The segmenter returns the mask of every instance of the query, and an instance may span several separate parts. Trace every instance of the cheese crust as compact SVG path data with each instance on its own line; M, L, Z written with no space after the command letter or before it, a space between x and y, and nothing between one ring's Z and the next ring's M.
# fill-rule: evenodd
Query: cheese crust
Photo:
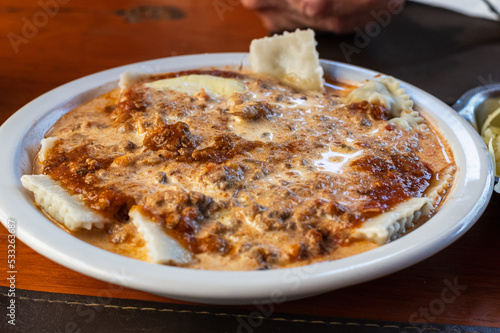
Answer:
M455 167L451 150L405 95L397 110L391 110L389 100L398 100L399 95L367 101L358 96L370 95L365 85L358 94L354 86L339 83L344 89L318 91L302 91L266 75L211 69L151 75L126 74L121 87L65 114L47 134L39 161L41 172L103 220L111 248L141 235L150 261L199 269L246 270L283 268L336 259L373 248L398 237L423 215L428 217L436 211L452 184ZM377 94L404 93L392 79L375 83ZM406 111L408 116L403 127L389 121L403 116ZM48 212L63 224L65 219Z

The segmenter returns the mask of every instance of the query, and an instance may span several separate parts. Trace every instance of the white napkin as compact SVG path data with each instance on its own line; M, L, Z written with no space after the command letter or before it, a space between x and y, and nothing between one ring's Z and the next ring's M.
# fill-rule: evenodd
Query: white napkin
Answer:
M412 1L421 3L427 5L440 7L455 11L461 13L465 15L493 20L498 21L500 20L500 0L410 0ZM491 5L489 7L488 3Z

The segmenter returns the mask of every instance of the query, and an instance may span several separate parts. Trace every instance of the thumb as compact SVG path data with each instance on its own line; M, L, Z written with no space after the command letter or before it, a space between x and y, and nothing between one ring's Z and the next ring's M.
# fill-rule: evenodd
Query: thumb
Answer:
M311 17L315 17L319 16L326 11L328 3L328 0L302 0L302 11L306 16Z

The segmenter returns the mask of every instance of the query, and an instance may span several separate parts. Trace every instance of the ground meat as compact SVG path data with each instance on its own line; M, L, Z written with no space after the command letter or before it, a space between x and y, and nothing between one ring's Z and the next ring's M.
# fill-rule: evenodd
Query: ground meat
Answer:
M227 113L237 116L243 119L253 120L268 119L279 114L279 107L270 104L265 102L259 101L253 101L249 102L245 102L241 104L233 106Z
M125 95L123 99L114 109L111 114L111 116L118 124L122 123L131 118L134 113L139 112L144 112L150 104L149 100L145 92L138 92L134 90L129 90Z
M47 135L60 138L43 163L43 172L59 182L72 194L80 194L86 205L117 221L108 225L109 239L113 246L127 242L128 211L133 204L194 255L188 267L206 269L265 269L287 267L334 259L338 249L351 241L352 230L369 218L392 209L403 200L424 195L435 174L450 164L453 159L430 126L424 133L417 127L403 130L387 123L389 116L386 107L365 102L346 104L342 97L347 91L334 95L296 91L269 77L213 70L159 74L146 77L125 94L115 91L115 99L100 101L98 112L86 106L69 112ZM142 83L190 74L207 75L243 80L245 91L209 99L207 94L153 89Z
M189 127L186 123L180 122L170 125L162 122L151 130L147 132L143 142L144 148L155 151L162 150L177 152L181 149L193 150L195 146L195 142L193 137L190 132Z

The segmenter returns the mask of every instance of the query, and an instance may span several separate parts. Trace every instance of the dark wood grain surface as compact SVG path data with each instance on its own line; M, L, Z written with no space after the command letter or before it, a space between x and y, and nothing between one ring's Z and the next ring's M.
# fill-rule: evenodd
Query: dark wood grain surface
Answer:
M78 0L26 1L3 0L0 5L0 121L4 121L21 107L38 96L64 83L98 71L134 62L177 55L210 52L246 52L251 39L268 34L254 13L247 11L234 1L168 0L130 1L88 1ZM471 230L455 243L439 253L411 267L377 280L310 298L275 305L278 312L407 322L411 321L500 327L500 195L495 193L486 211ZM398 40L390 37L390 32L404 36L403 16L395 19L392 27L353 57L354 62L397 75L424 88L428 88L449 104L465 90L483 83L480 78L492 81L499 78L498 63L499 37L493 33L475 38L466 34L455 38L458 44L453 44L452 51L437 50L434 57L428 52L416 59L408 54L411 45L402 45L400 51L408 60L392 62L380 56L381 42L391 45L390 54L394 57ZM173 300L130 289L113 286L67 269L40 255L18 240L16 251L18 272L16 286L21 289L96 296L109 295L113 297L179 303ZM343 41L354 42L354 36L340 38L322 34L319 47L321 56L346 61L345 56L337 47ZM7 286L5 265L7 253L7 230L0 226L1 286ZM453 85L453 76L461 70L469 76L454 89L438 89L437 83ZM489 21L464 19L464 25L478 29L488 29ZM406 23L423 8L408 6ZM439 65L444 58L439 53L457 61L444 68ZM426 16L426 27L443 25L442 21L433 22ZM472 65L461 69L452 66L466 66L469 58ZM426 68L432 69L427 77L422 71ZM454 294L450 294L450 285L455 285ZM444 11L437 11L437 15L450 15ZM50 4L45 10L41 3ZM419 39L420 47L426 43Z

